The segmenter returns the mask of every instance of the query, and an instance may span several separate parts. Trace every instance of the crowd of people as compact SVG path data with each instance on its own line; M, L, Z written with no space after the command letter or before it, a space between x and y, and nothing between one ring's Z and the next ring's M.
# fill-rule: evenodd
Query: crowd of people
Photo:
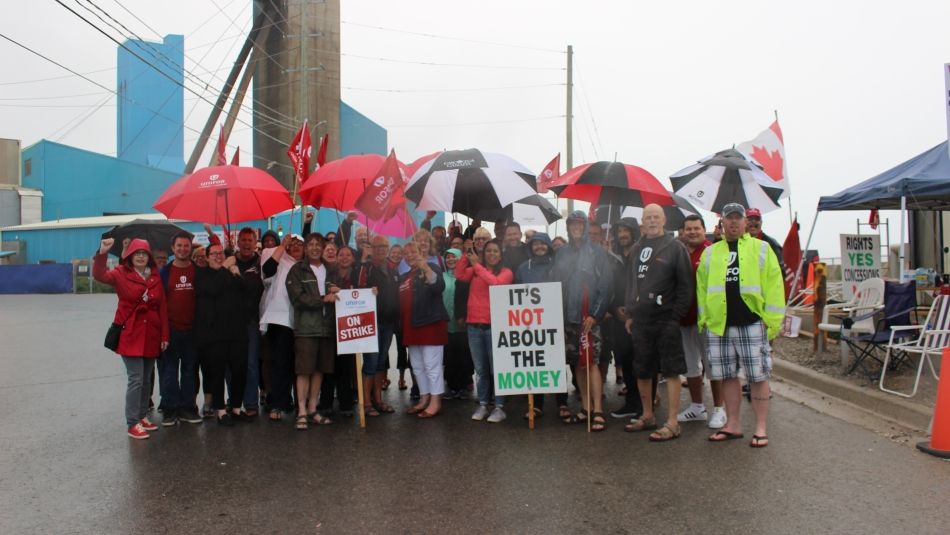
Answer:
M702 217L689 215L676 235L667 230L663 208L648 204L640 221L624 217L610 225L597 225L582 211L571 212L566 221L567 236L551 239L545 232L523 231L517 223L496 222L493 233L476 221L463 231L459 223L432 227L432 212L406 245L393 245L385 236L372 236L349 214L335 233L308 233L297 235L241 229L233 247L213 238L206 248L195 245L187 232L175 236L168 251L153 251L145 240L134 239L124 245L119 265L110 271L106 262L112 239L102 239L92 267L95 279L114 286L119 299L114 321L123 326L118 352L127 370L126 423L128 436L143 440L159 427L149 417L154 386L158 382L160 425L200 424L209 417L226 427L264 415L275 423L290 415L296 429L329 425L359 409L371 418L396 412L382 394L389 387L390 349L396 345L399 390L408 390L407 371L412 383L410 415L421 420L439 416L445 399L477 400L471 420L497 423L506 420L506 397L494 394L490 288L499 284L560 282L563 297L565 350L580 408L572 408L567 392L554 395L558 418L567 424L586 422L594 432L607 429L604 386L612 359L624 403L608 415L625 420L624 431L649 431L649 441L662 442L680 437L682 423L704 421L713 431L708 440L718 442L742 438L740 371L748 385L755 422L751 447L766 447L772 339L779 333L785 300L780 250L761 235L761 214L736 203L726 205L713 235L708 235ZM357 400L355 357L337 354L335 308L338 291L371 287L377 299L378 352L362 354L363 398ZM666 421L657 419L658 385L665 383ZM690 406L679 408L681 386L689 388ZM713 406L708 411L702 399L707 378ZM537 395L533 411L543 416L545 396ZM199 412L199 390L205 395Z

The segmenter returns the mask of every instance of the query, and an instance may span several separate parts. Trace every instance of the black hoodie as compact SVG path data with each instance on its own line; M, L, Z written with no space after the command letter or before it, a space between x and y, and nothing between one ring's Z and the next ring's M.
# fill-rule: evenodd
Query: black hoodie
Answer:
M627 286L626 309L628 317L644 319L679 320L686 314L690 307L692 295L695 291L694 274L687 249L671 232L655 238L647 238L643 236L638 240L631 253L632 264L628 273Z

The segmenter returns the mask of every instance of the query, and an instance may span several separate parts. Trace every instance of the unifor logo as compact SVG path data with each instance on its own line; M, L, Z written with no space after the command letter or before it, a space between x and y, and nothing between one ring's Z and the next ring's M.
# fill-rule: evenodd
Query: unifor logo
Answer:
M652 254L652 247L646 247L641 250L640 257L639 256L640 260L641 263L649 261L650 258Z
M351 295L353 299L357 299L359 295L359 291L357 290L353 290L351 293Z
M476 160L472 159L460 159L453 161L447 161L443 163L446 168L452 168L469 167L474 166Z
M702 190L700 190L696 192L696 197L698 198L702 198L704 195L704 191Z
M730 251L728 259L728 265L734 265L735 262L737 257L737 252Z
M375 179L374 184L373 182L374 187L380 187L384 184L385 180L385 176L380 176Z
M185 283L187 282L187 276L183 275L181 276L180 277L180 282L184 284Z
M549 179L553 176L553 171L549 169L545 169L543 173L544 177L544 178Z

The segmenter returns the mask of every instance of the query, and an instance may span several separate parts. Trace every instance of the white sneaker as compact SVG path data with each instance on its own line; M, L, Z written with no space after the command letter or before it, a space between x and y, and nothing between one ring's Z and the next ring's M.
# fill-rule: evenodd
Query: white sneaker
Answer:
M479 406L473 414L471 419L475 421L482 421L489 415L489 411L488 407L483 405L479 405Z
M495 407L492 411L490 415L487 420L490 423L498 423L503 421L506 419L506 415L504 411L501 407Z
M677 422L706 421L707 419L707 412L705 408L700 409L690 406L679 413L677 417Z
M708 425L709 429L721 429L726 425L727 421L727 417L725 412L722 407L714 407L712 414L709 418Z

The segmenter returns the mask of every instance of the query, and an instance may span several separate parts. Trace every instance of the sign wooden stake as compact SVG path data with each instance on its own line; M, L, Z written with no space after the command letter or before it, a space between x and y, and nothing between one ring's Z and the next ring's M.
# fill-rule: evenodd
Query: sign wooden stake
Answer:
M534 399L533 394L528 394L528 411L529 429L533 430L535 427L535 420Z
M358 392L358 404L357 402L359 417L359 422L360 428L366 428L366 420L364 406L364 395L363 391L364 389L362 377L362 353L355 353L356 365L357 386Z

